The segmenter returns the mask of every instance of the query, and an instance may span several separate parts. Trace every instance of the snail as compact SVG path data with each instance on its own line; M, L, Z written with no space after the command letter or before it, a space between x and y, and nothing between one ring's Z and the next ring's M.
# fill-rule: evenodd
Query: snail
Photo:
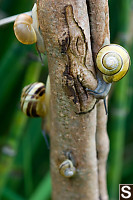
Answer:
M44 103L45 99L45 87L43 83L39 82L35 82L35 83L25 86L22 91L21 100L21 109L27 116L34 117L40 117L44 118L46 114L46 107Z
M39 29L39 25L37 13L37 7L36 3L35 3L32 10L32 19L29 15L25 14L22 14L18 15L14 23L14 31L15 35L20 42L24 44L31 44L36 43L39 53L44 53L45 51L45 49L43 39Z
M36 82L31 84L24 87L22 91L20 103L21 109L24 114L30 117L41 117L46 123L47 131L49 131L49 126L50 128L49 121L49 110L50 92L50 82L49 77L48 75L46 86L46 90L44 84L40 82ZM49 149L49 146L46 135L44 129L46 128L41 128L43 129L42 132L43 135L46 143Z
M63 176L67 178L73 177L75 175L76 171L76 169L73 165L72 161L68 159L67 159L61 163L59 167L59 173Z
M97 87L94 91L87 88L85 89L96 98L99 99L104 99L104 102L106 113L107 114L106 102L105 99L109 92L111 88L112 82L115 82L121 80L126 74L129 68L130 64L130 57L128 53L122 46L115 44L110 44L102 47L97 54L96 61L97 69L98 67L97 73L97 77L98 83Z
M96 61L98 69L103 73L103 78L105 82L110 83L118 81L123 78L126 74L129 68L130 62L130 58L128 53L124 48L119 45L113 44L109 44L111 45L107 45L100 49L97 55Z

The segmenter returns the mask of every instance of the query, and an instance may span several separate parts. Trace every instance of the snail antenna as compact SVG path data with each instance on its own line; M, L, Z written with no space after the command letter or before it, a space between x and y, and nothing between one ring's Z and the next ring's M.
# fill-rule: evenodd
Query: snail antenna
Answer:
M46 134L47 133L43 130L42 129L42 134L44 138L46 145L49 151L50 147L49 144Z
M108 111L106 102L106 98L103 99L104 103L104 106L106 115L108 115Z

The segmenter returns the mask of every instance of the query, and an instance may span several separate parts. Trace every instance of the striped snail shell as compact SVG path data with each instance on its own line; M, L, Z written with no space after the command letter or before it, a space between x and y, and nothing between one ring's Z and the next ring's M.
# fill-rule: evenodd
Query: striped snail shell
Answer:
M32 24L33 24L33 20L32 19L29 15L25 14L21 14L19 15L18 15L14 23L14 31L15 35L20 42L24 44L32 44L37 42L37 38L36 33Z
M22 91L20 105L21 103L21 109L27 116L34 117L40 117L44 118L46 114L45 99L45 87L43 83L39 82L35 82L35 83L28 85L25 87L24 87Z
M130 62L130 58L128 53L124 48L119 45L115 44L109 44L111 45L107 45L101 48L98 53L96 59L96 63L98 68L101 72L103 74L103 78L105 82L110 83L118 81L123 78L126 74L129 68Z
M31 44L36 43L37 47L37 50L42 53L46 52L45 51L44 43L43 38L40 31L39 26L39 24L37 12L37 4L35 3L32 10L32 19L29 15L25 14L22 14L18 15L14 23L14 31L15 35L19 42L23 43L24 44Z
M73 177L75 175L76 171L76 169L73 165L72 161L68 159L67 159L61 163L59 167L59 171L61 175L67 178Z

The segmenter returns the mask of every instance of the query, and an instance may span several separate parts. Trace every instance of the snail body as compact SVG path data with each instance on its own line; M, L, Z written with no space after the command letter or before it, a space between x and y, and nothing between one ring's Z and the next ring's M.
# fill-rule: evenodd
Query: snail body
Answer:
M25 14L19 14L14 23L14 31L15 35L20 42L24 44L31 44L36 43L38 51L41 53L44 53L45 51L45 49L43 39L39 29L39 25L37 11L37 7L36 3L35 3L32 10L32 19L29 15Z
M37 4L35 3L33 7L32 12L33 26L36 33L37 39L37 43L36 44L37 48L40 53L44 53L45 51L44 41L39 28L39 24L37 12Z
M21 103L21 109L27 116L34 117L40 117L44 118L46 115L45 97L45 87L43 83L39 82L35 82L35 83L28 85L27 86L23 88L21 98L20 105Z
M76 172L76 169L73 164L71 160L67 159L61 163L59 167L59 170L60 174L66 178L69 178L74 176Z

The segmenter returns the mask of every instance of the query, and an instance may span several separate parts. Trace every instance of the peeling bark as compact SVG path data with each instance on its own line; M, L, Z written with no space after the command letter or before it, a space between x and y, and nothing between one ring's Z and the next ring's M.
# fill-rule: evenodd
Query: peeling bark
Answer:
M38 0L38 13L40 26L47 52L50 78L51 96L51 128L50 133L51 149L51 170L53 194L52 193L53 200L81 200L97 200L103 196L107 196L106 189L102 189L98 185L101 179L103 172L105 172L106 158L107 154L101 158L101 162L99 156L98 166L97 165L97 150L99 154L103 151L99 147L98 141L96 146L96 126L97 128L97 134L99 135L98 127L96 117L106 112L102 108L98 109L98 114L96 114L96 99L85 90L86 87L93 90L96 88L97 84L95 77L95 70L93 61L98 50L103 45L104 38L100 31L105 31L106 27L106 19L100 17L101 23L104 21L104 28L98 28L99 32L94 33L97 18L96 11L100 14L99 7L95 7L98 3L89 1L93 6L92 7L88 4L90 10L89 17L88 16L87 4L85 0ZM59 166L64 160L68 159L68 154L72 154L73 161L76 168L76 175L69 179L61 176L59 172ZM91 50L90 31L91 26L91 31L92 47L93 51ZM103 168L99 165L104 160ZM101 12L107 12L103 4L104 11ZM104 129L99 130L107 131L104 125ZM103 124L106 125L106 118ZM108 32L105 36L108 37ZM97 140L100 138L97 135ZM99 174L98 169L101 170ZM99 6L103 3L101 2Z

